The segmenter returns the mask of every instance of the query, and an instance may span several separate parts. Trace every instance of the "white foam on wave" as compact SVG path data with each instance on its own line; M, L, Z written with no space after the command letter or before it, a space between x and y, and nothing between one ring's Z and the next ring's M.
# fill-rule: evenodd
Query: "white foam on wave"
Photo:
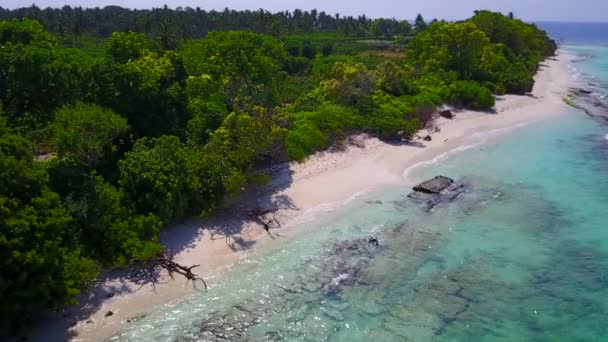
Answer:
M605 140L608 140L608 132L604 137Z
M432 159L416 163L406 168L403 172L402 177L405 181L409 181L409 176L411 172L421 167L436 164L454 154L468 150L476 147L482 144L483 142L479 141L471 144L462 145L440 154L433 158Z
M572 63L568 63L567 66L569 70L570 78L571 81L576 82L582 79L583 75Z
M490 138L503 134L514 129L528 125L531 122L525 122L506 127L489 130L476 133L471 136L475 141L469 144L461 145L438 155L432 159L414 164L405 169L402 174L402 178L406 181L411 182L410 175L412 171L424 166L436 164L455 154L471 149L484 144L489 141Z
M343 207L351 203L365 195L371 192L372 188L368 188L357 192L346 198L341 200L330 202L323 203L312 207L312 208L307 209L296 216L286 224L285 228L300 225L304 223L308 223L315 220L320 214L332 212L339 208Z

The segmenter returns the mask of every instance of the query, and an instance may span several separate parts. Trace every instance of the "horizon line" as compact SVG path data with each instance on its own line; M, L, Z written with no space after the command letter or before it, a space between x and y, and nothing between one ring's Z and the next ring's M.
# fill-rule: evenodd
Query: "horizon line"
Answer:
M63 7L80 8L85 10L92 9L102 9L108 7L115 7L128 10L147 10L164 9L164 7L173 11L179 11L178 8L185 9L189 8L194 10L198 9L209 12L211 11L222 12L226 10L241 12L248 11L253 12L262 10L272 14L276 14L287 11L292 12L299 10L309 12L316 10L333 16L340 13L331 14L327 11L317 8L306 9L298 8L287 9L272 11L263 8L253 9L246 8L240 9L229 7L227 6L221 9L213 8L206 8L199 6L194 7L190 6L180 6L172 7L167 4L160 7L135 7L116 5L92 6L94 7L66 4L62 6L50 6L42 7L34 3L30 5L11 8L9 7L0 6L0 9L12 11L36 7L42 10L51 9L62 9ZM516 16L516 18L526 22L535 23L551 23L574 24L608 24L608 20L604 21L591 20L587 21L576 20L572 21L561 19L526 19ZM380 19L407 20L409 19L398 19L395 17L382 16L376 17L367 16L365 13L357 15L345 15L344 17L358 18L364 16L370 19ZM437 20L454 21L465 20L469 18L440 18L431 16L427 16L420 12L417 12L425 16L426 21ZM507 15L501 11L489 10L488 11L501 13ZM470 16L474 15L475 9ZM480 10L488 10L486 9L478 9Z

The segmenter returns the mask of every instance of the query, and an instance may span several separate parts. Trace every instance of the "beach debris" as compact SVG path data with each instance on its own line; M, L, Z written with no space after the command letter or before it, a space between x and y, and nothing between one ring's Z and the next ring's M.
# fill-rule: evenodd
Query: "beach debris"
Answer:
M246 218L255 222L259 224L263 227L266 232L270 234L270 228L280 228L280 222L276 216L279 209L278 207L264 208L259 207L255 207L245 212Z
M113 315L114 315L113 311L110 310L106 312L104 316L105 317L109 317Z
M427 135L422 139L425 141L431 141L432 139L433 138L429 135Z
M443 176L439 175L429 180L423 182L413 187L413 190L419 192L435 194L438 194L452 184L454 180L448 177Z
M135 315L131 317L126 320L127 323L131 323L142 319L148 316L147 315L146 313L141 313L136 315Z
M368 240L369 243L373 244L377 247L379 247L379 242L378 238L374 237L370 237Z
M362 135L351 135L346 138L346 144L355 146L362 149L366 147L365 140L366 142L366 136Z
M454 116L451 110L447 109L449 110L443 110L439 112L439 115L442 117L449 119L453 119L454 117Z
M158 267L166 270L171 278L174 279L174 274L176 273L186 278L188 284L191 280L195 289L197 282L202 283L206 292L208 288L204 279L200 277L192 271L195 267L196 268L201 266L198 264L190 266L184 266L174 261L173 253L168 248L164 248L157 256L147 260L134 259L132 260L134 264L140 264L140 270L151 283L154 284L159 283L160 275L157 271Z

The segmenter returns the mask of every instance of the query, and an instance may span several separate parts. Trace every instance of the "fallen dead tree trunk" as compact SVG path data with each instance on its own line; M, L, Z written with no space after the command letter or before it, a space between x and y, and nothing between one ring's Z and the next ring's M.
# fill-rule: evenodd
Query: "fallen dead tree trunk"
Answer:
M135 262L141 264L140 269L145 275L148 280L154 284L159 283L160 274L156 271L160 268L166 270L171 278L175 280L174 275L176 273L186 278L188 282L192 281L195 288L196 288L196 282L200 281L203 285L206 292L208 288L204 279L193 272L193 269L200 266L199 264L190 266L185 266L174 261L173 255L168 249L164 249L159 255L148 260L143 261L139 259L132 260Z
M268 233L271 228L276 228L280 227L280 223L276 215L279 209L278 207L266 208L266 209L258 207L245 211L246 218L260 224Z

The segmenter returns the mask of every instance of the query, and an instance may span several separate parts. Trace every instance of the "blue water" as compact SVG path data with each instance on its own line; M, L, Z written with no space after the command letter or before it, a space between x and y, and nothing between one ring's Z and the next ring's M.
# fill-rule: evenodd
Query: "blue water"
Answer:
M130 323L127 329L109 340L134 341L244 340L265 341L512 341L608 341L608 126L574 110L567 110L556 119L530 124L499 135L489 134L487 142L410 171L409 176L418 181L439 174L448 175L467 184L467 191L454 201L438 205L429 212L406 197L410 187L404 185L379 190L308 223L310 232L262 251L211 281L209 293L198 293L157 309ZM576 68L585 75L608 81L608 50L587 45L571 46L572 53L592 48L593 56L576 62ZM369 240L370 236L378 239L378 246Z
M598 23L589 22L585 23L565 22L536 22L537 26L544 30L554 39L559 43L570 44L583 44L608 45L608 22Z

